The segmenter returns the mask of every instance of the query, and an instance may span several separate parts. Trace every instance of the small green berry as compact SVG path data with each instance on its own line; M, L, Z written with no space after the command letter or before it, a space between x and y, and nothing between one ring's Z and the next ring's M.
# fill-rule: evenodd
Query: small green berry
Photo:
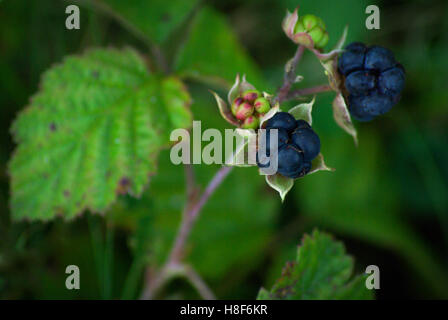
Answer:
M257 129L259 125L259 119L255 116L252 115L245 119L243 125L241 126L245 129Z
M325 47L329 40L329 36L327 32L325 32L322 37L315 45L316 47L321 48Z
M318 17L312 14L307 14L300 18L301 22L302 21L304 28L309 31L313 29L314 27L318 26L319 22L320 22Z
M304 28L302 21L301 23L300 19L296 24L294 28L294 32L295 34L297 33L301 33L306 32L305 26Z
M322 19L319 17L317 17L318 25L321 29L326 30L326 26Z
M321 48L325 46L328 42L328 33L326 32L326 28L325 24L322 19L312 14L307 14L299 18L294 28L294 34L306 32L310 36L313 41L316 48Z
M324 31L320 28L318 27L314 27L316 28L311 29L308 33L312 39L316 47L318 47L318 45L317 45L321 40L324 35Z
M263 97L259 97L261 98L256 99L254 103L254 105L255 109L258 113L263 114L269 111L270 109L270 105L269 101L265 98Z

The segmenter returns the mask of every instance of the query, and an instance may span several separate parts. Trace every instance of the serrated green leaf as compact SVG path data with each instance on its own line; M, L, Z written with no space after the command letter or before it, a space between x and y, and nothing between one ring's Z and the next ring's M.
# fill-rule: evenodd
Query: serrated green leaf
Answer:
M367 275L358 275L348 284L340 289L335 296L335 299L340 300L368 300L373 298L373 294L372 290L367 290L365 285L367 277Z
M176 28L180 26L194 8L198 5L199 0L172 0L168 1L162 0L132 0L128 1L116 0L89 0L95 5L118 20L122 24L132 32L139 32L153 42L159 44L165 41Z
M238 73L246 75L256 87L261 88L265 87L261 80L261 74L255 64L242 47L238 41L232 29L225 20L224 16L210 7L204 7L195 17L192 23L192 27L189 38L178 54L175 65L175 70L183 76L196 79L200 81L206 81L208 85L212 82L219 85L228 86L233 82L236 74Z
M191 125L191 115L188 107L191 97L177 78L161 78L148 72L142 58L133 50L98 49L89 51L81 56L69 56L63 63L52 68L44 74L39 92L32 98L31 103L18 117L11 128L18 146L9 165L11 177L11 205L13 218L50 219L56 215L71 218L87 209L97 212L102 212L111 205L119 194L129 193L135 196L140 195L150 176L156 169L156 160L159 150L168 144L170 130Z
M341 242L336 241L329 235L315 230L311 236L305 235L298 249L297 258L295 262L288 262L282 272L282 277L278 279L270 291L261 289L257 298L266 300L273 299L299 300L322 299L371 299L373 296L372 292L365 287L364 277L356 277L352 280L353 264L353 259L346 254L344 246Z

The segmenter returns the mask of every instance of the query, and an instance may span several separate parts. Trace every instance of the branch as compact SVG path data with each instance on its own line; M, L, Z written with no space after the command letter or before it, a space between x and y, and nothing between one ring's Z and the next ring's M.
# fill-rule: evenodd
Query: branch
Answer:
M192 268L188 266L186 266L184 271L184 275L185 277L199 293L203 299L208 300L216 300L216 298L214 294L211 290L196 271Z
M152 275L148 274L145 287L140 299L152 299L168 280L179 273L178 271L182 264L181 262L184 256L185 247L189 235L203 207L217 188L223 181L234 167L228 166L224 166L219 169L206 188L197 202L197 197L192 195L197 193L191 191L194 187L194 178L191 166L185 166L187 191L189 194L186 205L183 212L180 227L167 261L159 271ZM203 297L210 299L214 298L213 294L200 277L191 268L187 268L186 271L182 272Z
M223 166L215 175L212 179L199 200L191 206L187 206L186 210L184 213L180 228L170 255L170 261L174 262L178 262L182 259L183 253L187 238L191 231L192 227L198 216L202 208L212 194L230 172L234 168L229 166Z
M294 90L289 92L283 101L294 100L306 95L310 95L323 92L331 91L332 89L330 85L324 84L326 85L322 85L314 87L301 89Z
M284 82L281 88L279 89L277 97L274 100L274 102L278 102L280 103L285 100L285 99L288 94L290 89L296 78L296 68L302 56L305 49L305 47L301 45L299 45L296 51L294 56L291 61L287 63L287 69L284 76Z
M197 196L199 191L199 189L196 184L196 181L193 168L191 164L185 164L184 166L185 178L186 189L187 197L187 203L192 203Z

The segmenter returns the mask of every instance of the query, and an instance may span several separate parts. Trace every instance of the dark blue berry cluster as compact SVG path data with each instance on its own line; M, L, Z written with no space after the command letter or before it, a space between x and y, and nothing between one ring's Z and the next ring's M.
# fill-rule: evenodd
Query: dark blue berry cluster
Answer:
M384 47L378 46L372 46L368 47L362 43L355 42L348 45L345 52L339 57L338 64L339 73L343 75L345 79L345 88L348 93L348 107L351 115L356 119L360 121L369 121L376 117L389 111L398 101L402 90L404 86L405 76L404 68L396 61L392 52Z
M311 161L320 153L320 140L318 136L307 122L303 120L295 120L293 116L286 112L278 112L266 122L266 136L265 143L267 156L275 156L270 149L270 145L271 129L278 129L278 172L284 176L292 178L298 178L303 176L309 172L311 168ZM269 162L263 163L259 160L257 152L257 163L260 168L269 167Z

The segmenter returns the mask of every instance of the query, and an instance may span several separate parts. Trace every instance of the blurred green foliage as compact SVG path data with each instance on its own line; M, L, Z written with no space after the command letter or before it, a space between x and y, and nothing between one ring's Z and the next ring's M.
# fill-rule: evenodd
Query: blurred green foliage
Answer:
M236 169L211 198L193 231L188 248L188 260L208 282L219 298L255 298L261 285L270 288L286 260L295 260L297 245L303 234L317 227L330 231L345 242L348 253L356 257L355 271L362 273L367 265L377 264L381 272L381 289L375 293L377 298L448 298L448 281L445 272L448 266L448 152L446 148L448 122L446 81L448 38L448 4L444 1L377 1L381 11L381 30L367 31L364 25L366 1L256 0L198 1L81 1L81 29L69 31L64 26L66 1L18 0L0 2L0 111L0 298L138 298L146 264L158 265L163 262L178 226L181 210L185 201L183 170L167 161L168 151L160 154L158 172L140 199L122 197L105 218L87 213L69 224L57 218L54 222L12 222L9 207L9 178L6 166L15 146L8 129L16 115L38 89L41 74L68 54L80 54L90 47L135 47L147 57L151 66L165 62L166 66L187 76L187 84L192 97L194 119L203 120L203 126L224 129L226 124L219 115L213 98L206 89L211 88L223 95L227 84L237 72L247 72L249 81L268 91L274 91L282 81L284 64L293 54L295 48L282 32L280 24L287 8L291 10L299 3L301 11L318 15L325 21L330 37L329 48L336 42L345 25L349 25L348 41L358 40L390 47L407 70L407 83L401 102L388 114L370 123L357 124L360 146L356 149L351 138L334 123L330 107L333 94L327 93L318 97L313 113L313 125L321 138L327 164L337 170L333 173L321 172L298 181L283 205L254 169ZM300 85L322 84L326 79L319 64L312 55L306 53L298 69L305 79ZM165 298L196 298L197 294L184 281L174 281L160 295ZM81 268L81 291L65 290L65 266L75 264ZM218 166L194 166L200 184L205 185ZM123 17L133 23L123 23Z

